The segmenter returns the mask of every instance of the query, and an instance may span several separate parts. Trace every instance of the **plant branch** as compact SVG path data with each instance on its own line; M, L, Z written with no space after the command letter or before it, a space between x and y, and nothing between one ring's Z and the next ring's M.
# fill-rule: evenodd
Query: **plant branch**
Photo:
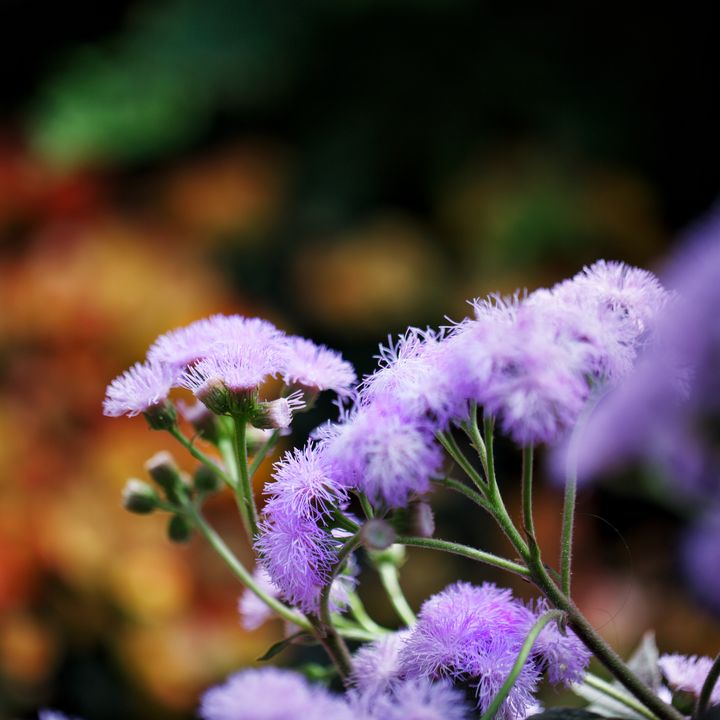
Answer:
M693 717L697 719L706 711L710 703L712 693L715 686L720 678L720 653L715 659L708 675L703 685L698 699Z
M224 470L213 460L195 446L193 441L185 436L179 428L175 425L167 431L189 451L192 456L211 469L228 485L232 487L232 482Z

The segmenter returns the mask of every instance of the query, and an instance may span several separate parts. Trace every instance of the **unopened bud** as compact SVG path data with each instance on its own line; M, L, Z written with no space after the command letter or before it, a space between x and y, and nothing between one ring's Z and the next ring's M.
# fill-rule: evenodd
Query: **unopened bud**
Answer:
M391 564L399 568L404 564L406 555L404 546L400 544L394 544L383 550L370 553L375 564L382 564L384 563Z
M215 377L211 377L206 380L202 386L195 393L198 398L209 410L218 415L225 415L230 414L233 406L232 399L230 392L221 379Z
M174 405L168 401L164 401L155 405L151 406L144 411L144 415L151 429L158 430L168 430L175 426L177 421L177 414Z
M153 512L158 506L159 498L155 490L148 484L136 479L129 479L123 490L122 497L122 503L124 508L131 512L139 514L148 514Z
M292 421L293 413L305 407L305 405L301 398L301 393L297 392L285 398L279 398L275 400L267 402L260 402L255 413L252 418L252 425L257 428L262 429L284 429L289 427Z
M213 493L219 491L222 486L222 480L216 471L206 465L200 465L197 469L194 474L192 483L195 490L201 493Z
M384 551L394 544L396 537L396 533L393 527L386 521L379 519L369 519L363 526L361 532L361 537L363 544L368 550L375 551Z
M435 528L435 524L433 511L429 503L421 501L411 505L411 524L413 534L420 537L431 538L434 534Z
M145 466L150 477L163 489L170 500L177 501L177 497L178 491L182 484L182 480L179 469L174 460L171 454L165 451L162 451L157 453L147 461Z
M189 520L185 517L181 515L173 515L168 522L167 531L169 539L173 542L180 543L185 543L189 541L192 535L192 526Z

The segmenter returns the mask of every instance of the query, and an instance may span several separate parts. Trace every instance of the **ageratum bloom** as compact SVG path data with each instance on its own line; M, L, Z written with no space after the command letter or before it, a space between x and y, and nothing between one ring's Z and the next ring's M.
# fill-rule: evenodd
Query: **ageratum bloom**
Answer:
M165 405L169 393L177 378L177 373L169 366L154 362L137 363L112 381L108 387L103 405L104 414L113 417L125 415L132 417L142 413L150 412Z
M281 375L288 386L297 386L312 395L325 390L332 390L342 396L348 396L356 379L356 374L351 364L344 360L340 354L322 345L318 345L307 339L295 336L287 338L283 352Z
M416 678L397 684L386 694L378 697L370 706L370 720L468 720L471 716L470 709L466 703L463 693L446 682L438 682L432 683L423 678Z
M284 334L269 322L258 318L248 318L238 315L227 316L219 314L193 322L187 326L173 330L158 337L148 352L148 359L155 362L162 362L181 369L218 352L223 355L223 348L237 346L252 346L265 348L268 354L279 357L284 341Z
M682 565L683 571L697 598L716 613L720 615L720 574L709 569L720 568L720 508L715 508L709 512L687 532L682 542Z
M212 688L203 695L198 713L202 720L287 720L291 718L301 718L305 720L353 720L354 716L342 698L330 694L324 687L310 685L299 673L269 667L269 668L246 670L229 677L224 684Z
M353 657L353 676L354 686L363 693L371 693L384 692L401 678L400 654L403 644L411 632L406 630L387 634L372 642L364 645L357 650Z
M432 423L426 419L409 416L398 404L376 402L367 406L361 406L342 423L331 429L323 444L336 481L345 486L363 491L373 503L384 503L392 508L406 505L412 494L421 494L430 490L430 478L439 471L442 461L442 454L435 440Z
M685 691L698 698L714 661L710 657L686 656L675 654L667 654L660 657L658 664L669 686L675 691ZM710 705L720 705L720 682L717 682L711 693L710 700Z
M467 401L458 393L457 386L459 374L455 356L444 351L443 335L429 330L422 331L411 327L405 334L400 336L395 343L390 342L387 347L381 345L378 358L380 368L364 379L361 388L360 401L363 406L375 403L396 403L409 416L420 418L427 415L435 419L440 427L446 427L450 420L464 417L467 413Z

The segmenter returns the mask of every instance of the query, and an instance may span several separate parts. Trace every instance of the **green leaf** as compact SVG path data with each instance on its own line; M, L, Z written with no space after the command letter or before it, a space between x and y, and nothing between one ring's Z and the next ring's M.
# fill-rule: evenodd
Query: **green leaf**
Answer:
M602 716L589 711L585 709L575 708L564 708L553 708L531 716L527 720L599 720Z
M318 643L311 635L303 631L300 631L274 644L267 650L265 654L257 658L258 662L268 661L280 653L286 648L292 645L313 645Z

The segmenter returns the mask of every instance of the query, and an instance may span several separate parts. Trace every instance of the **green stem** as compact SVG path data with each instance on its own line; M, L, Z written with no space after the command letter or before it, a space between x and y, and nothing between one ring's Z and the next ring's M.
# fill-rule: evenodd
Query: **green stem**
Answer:
M351 613L359 625L365 630L375 636L385 634L389 631L375 622L369 615L357 592L353 591L348 593L349 605Z
M533 580L555 607L561 609L566 613L571 627L589 649L594 653L597 658L626 689L656 715L660 720L680 720L684 717L674 708L666 704L632 672L618 655L602 638L590 624L570 598L563 594L551 578L541 561L532 557L530 568Z
M488 708L482 716L480 720L492 720L497 713L509 694L524 666L535 642L542 631L549 622L560 619L564 614L558 610L550 610L539 617L532 627L523 644L516 660L507 678Z
M694 718L699 718L707 709L710 703L712 692L720 676L720 653L715 659L701 690L696 706L694 714Z
M522 558L527 560L529 553L528 545L517 530L507 511L498 486L494 464L494 420L490 415L484 418L484 431L487 454L488 480L489 490L489 499L494 508L494 515L501 528Z
M472 465L463 453L450 433L442 432L437 432L436 437L451 457L468 476L483 494L486 488L486 483Z
M358 498L362 509L367 519L373 519L375 514L371 505L365 493L358 493Z
M432 480L438 485L450 489L463 495L487 511L492 513L492 507L484 497L457 479L445 476L445 477Z
M279 437L279 430L275 429L265 443L263 444L255 455L249 469L249 476L252 478L267 455L274 447Z
M247 425L244 417L240 415L234 418L234 449L236 461L239 472L239 481L235 488L237 502L245 507L249 533L251 542L258 533L258 516L254 498L253 489L248 470L248 464L246 434Z
M613 685L590 673L587 672L581 684L585 685L602 693L608 697L650 720L657 720L656 716L634 698L621 691Z
M539 559L540 555L540 550L536 539L535 532L533 514L532 484L533 480L533 446L531 444L522 448L522 483L521 487L522 499L523 524L529 547L530 553L534 555Z
M391 562L381 562L376 566L383 586L394 609L402 621L409 627L413 626L416 622L416 617L405 596L400 585L397 567Z
M562 519L561 552L560 562L561 568L561 584L562 590L565 595L570 596L571 592L571 573L575 507L576 501L577 479L576 473L572 472L566 476Z
M214 461L208 456L196 447L192 441L184 435L176 425L169 429L169 433L189 451L191 455L202 463L210 468L222 478L226 484L231 485L230 479L224 470Z
M191 502L185 502L183 506L196 527L225 562L240 581L275 612L286 620L305 630L311 630L311 625L307 618L270 595L257 585L251 574L237 558L219 535L207 522L196 507Z
M488 477L488 470L487 449L479 429L478 422L478 408L477 403L473 402L471 406L471 421L469 425L469 436L473 445L478 453L486 478Z
M426 538L406 536L398 536L395 541L400 544L443 551L462 556L495 567L512 572L526 578L530 578L530 572L525 566L507 559L461 544L433 538Z

